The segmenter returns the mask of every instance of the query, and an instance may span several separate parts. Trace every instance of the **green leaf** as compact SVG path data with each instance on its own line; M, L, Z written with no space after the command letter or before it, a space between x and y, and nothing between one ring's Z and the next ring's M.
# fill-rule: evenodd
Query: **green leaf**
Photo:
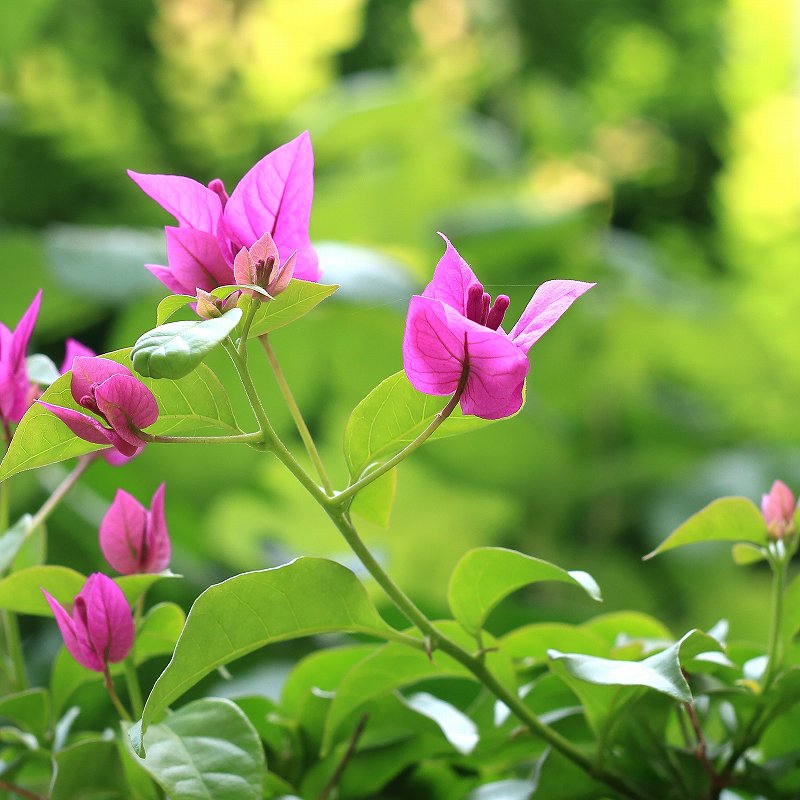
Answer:
M732 558L737 565L745 566L759 562L767 558L767 551L765 548L742 542L743 543L737 543L732 546Z
M194 370L208 354L221 345L242 319L242 309L234 308L219 317L206 320L173 322L164 324L142 335L132 347L131 356L134 369L144 377L176 380L185 376Z
M51 800L129 800L129 795L124 776L124 772L116 742L112 739L89 739L62 749L54 754L55 772L48 796Z
M190 703L169 716L164 721L149 728L146 735L147 757L139 763L163 789L167 796L182 800L261 800L263 788L264 752L258 734L241 709L228 699L206 698Z
M34 688L0 698L0 719L4 718L10 720L20 727L34 734L39 741L43 741L49 728L50 716L50 706L49 695L45 689Z
M644 558L648 559L662 552L689 544L704 542L719 541L745 542L757 545L766 545L768 541L767 527L759 510L752 501L741 497L729 497L716 500L695 514L679 527L663 542Z
M369 471L389 460L417 437L433 420L446 403L443 398L419 393L409 382L403 370L384 380L358 404L350 416L345 430L344 451L352 483ZM381 482L386 481L380 496L374 495L359 506L357 497L352 507L366 518L379 524L385 524L394 496L394 488L389 488L388 478L382 478ZM430 438L435 439L460 434L486 426L493 421L471 416L464 416L458 407Z
M57 565L45 565L27 568L13 573L0 581L0 608L18 613L42 616L53 616L41 590L44 589L65 607L69 607L86 582L86 576L72 569ZM118 577L115 581L123 591L129 603L134 603L140 595L156 582L164 578L179 577L169 573L158 573Z
M293 279L286 290L268 302L261 303L254 317L249 333L248 338L253 338L271 332L292 322L302 317L324 300L333 294L338 289L338 285L328 285Z
M26 362L26 370L29 381L42 387L49 386L60 377L60 372L54 363L48 356L41 354L34 354L27 357Z
M314 558L300 558L284 566L239 575L207 589L193 604L171 661L156 683L145 705L142 722L143 731L171 703L216 668L271 643L327 632L358 632L385 638L392 631L379 616L362 585L351 571L333 561Z
M719 643L711 637L697 630L688 633L678 642L661 652L640 661L621 661L576 654L565 654L554 650L549 653L550 660L574 678L596 685L613 686L631 686L648 688L667 695L680 702L690 702L692 697L688 684L682 673L682 666L701 653L721 650Z
M368 485L358 493L351 503L349 510L365 520L372 522L384 528L388 528L392 509L396 495L397 487L397 469L395 468Z
M478 728L471 719L454 706L426 692L419 692L408 697L404 700L412 709L435 722L451 745L462 755L466 755L472 752L479 740Z
M157 308L156 322L157 326L161 326L172 316L179 310L189 304L196 302L197 297L189 295L169 295L160 301Z
M591 576L581 571L567 571L550 563L513 550L491 547L472 549L462 557L453 571L448 588L448 602L454 616L468 632L475 634L479 632L489 614L498 603L513 592L529 584L546 581L554 581L570 583L584 589L589 596L598 601L602 600L599 588Z
M159 420L147 430L154 434L182 434L189 435L213 429L234 433L239 432L226 391L214 373L205 365L201 364L190 374L176 381L143 378L142 382L153 392L159 404ZM14 435L11 445L0 466L0 480L4 480L20 472L99 450L104 447L78 439L55 415L35 403L24 416ZM52 404L86 412L75 403L70 392L71 373L66 373L44 392L41 399ZM103 356L131 368L130 349L123 349Z
M327 753L334 743L337 731L348 716L366 702L389 691L411 685L423 680L448 677L461 677L471 680L477 680L467 668L442 651L435 651L429 656L423 649L415 650L404 644L388 643L354 665L338 684L326 721L322 747L323 754ZM492 649L495 641L489 636L485 643L487 648L486 665L506 687L516 692L516 680L513 666L505 653ZM437 622L437 628L448 636L467 648L472 644L454 622Z
M521 660L527 665L546 663L548 651L552 649L598 656L606 654L610 648L598 634L580 627L563 623L535 623L513 630L500 639L503 650L512 658Z
M172 603L162 603L153 607L145 617L137 633L135 651L135 662L137 666L154 657L171 655L184 623L185 615L180 607ZM54 710L57 715L78 688L86 683L101 682L103 675L79 665L63 646L55 658L51 672L50 685ZM111 675L121 675L124 671L123 664L111 664Z
M581 629L588 631L599 636L607 642L609 651L615 647L620 640L640 640L670 642L674 640L673 634L663 623L651 616L640 612L630 611L622 611L599 615L581 625Z

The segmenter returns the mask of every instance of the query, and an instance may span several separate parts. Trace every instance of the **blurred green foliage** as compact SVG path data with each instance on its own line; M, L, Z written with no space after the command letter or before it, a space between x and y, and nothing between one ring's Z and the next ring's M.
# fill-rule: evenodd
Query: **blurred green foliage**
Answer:
M133 0L32 0L0 4L0 253L4 321L15 322L40 284L46 295L34 348L61 360L64 337L75 336L101 352L129 345L155 322L155 304L164 291L139 265L158 258L165 215L125 177L125 168L237 180L255 160L305 127L311 131L318 164L312 238L374 248L375 273L349 250L329 248L326 279L344 283L340 298L273 339L288 377L340 485L347 477L340 444L346 415L375 384L401 367L400 345L407 297L429 277L442 249L435 230L445 230L491 290L512 295L511 320L541 281L555 277L598 281L598 286L533 352L527 406L518 418L452 441L434 443L402 470L391 530L367 527L367 536L399 580L432 614L444 610L446 577L463 551L482 544L507 544L597 576L610 612L626 606L656 613L682 629L732 617L735 637L763 641L768 575L757 568L742 574L714 550L642 564L638 559L688 514L722 493L758 496L775 477L800 482L796 412L800 372L793 368L800 288L797 280L800 106L794 85L794 7L790 0L559 0ZM100 463L51 523L51 560L85 571L100 567L96 525L119 484L143 499L165 478L175 552L173 568L189 580L153 592L188 604L208 584L239 571L281 563L298 554L332 555L352 564L336 534L282 471L253 452L153 447L119 471ZM594 609L576 594L550 587L525 593L515 609L489 622L497 634L527 619L584 620ZM13 480L14 513L36 506L58 469ZM42 671L57 644L54 627L24 622ZM280 429L293 435L265 365L258 366Z

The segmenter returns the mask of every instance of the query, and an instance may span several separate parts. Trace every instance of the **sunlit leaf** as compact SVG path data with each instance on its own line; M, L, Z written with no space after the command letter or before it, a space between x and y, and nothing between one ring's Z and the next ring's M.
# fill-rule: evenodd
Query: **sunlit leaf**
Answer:
M650 558L664 551L695 543L717 541L745 542L762 546L767 544L768 538L767 527L759 510L752 501L741 497L728 497L716 500L695 514L679 527L654 550L644 558Z
M328 285L293 279L286 290L270 301L260 304L258 310L255 315L249 333L250 338L269 333L301 318L338 289L338 285Z
M513 592L529 584L546 581L555 581L573 584L583 589L594 600L602 600L600 590L593 578L587 573L580 571L567 571L553 564L509 549L488 547L474 549L465 554L456 566L452 574L448 590L448 601L454 617L472 634L480 631L487 617L499 602Z

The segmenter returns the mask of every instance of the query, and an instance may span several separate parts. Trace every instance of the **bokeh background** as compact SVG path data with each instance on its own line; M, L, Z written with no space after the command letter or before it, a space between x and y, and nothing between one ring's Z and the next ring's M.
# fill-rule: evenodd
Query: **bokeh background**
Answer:
M154 305L166 292L141 266L162 261L164 213L127 179L125 169L223 178L230 187L264 153L309 128L317 163L312 232L329 280L343 283L340 293L317 312L272 339L336 479L345 480L340 440L348 413L377 382L402 367L400 347L407 299L427 281L443 248L434 231L445 231L491 289L512 296L511 318L542 281L560 276L599 283L533 350L527 405L518 417L464 437L431 444L402 470L391 528L364 526L365 534L400 582L433 614L445 614L446 577L460 554L474 545L501 544L594 573L606 593L605 611L633 608L661 616L678 632L730 618L736 638L766 639L767 575L733 565L725 547L697 548L643 563L640 558L685 517L722 493L758 497L777 476L800 488L798 335L800 328L799 9L790 0L133 0L30 0L0 4L0 271L3 321L14 324L40 285L46 294L33 348L60 361L65 337L73 335L101 352L129 345L155 322ZM176 570L187 577L153 593L188 604L206 586L236 572L279 564L299 554L330 555L353 564L335 533L276 464L247 449L152 447L122 470L98 464L50 522L50 560L87 571L100 568L96 526L118 485L146 500L165 479ZM565 588L544 588L519 595L491 620L496 633L524 620L585 619L599 610ZM35 508L63 472L56 468L13 479L14 512ZM23 620L30 651L43 674L58 642L54 624ZM294 650L275 648L233 671L265 684ZM301 450L265 367L258 370L278 425Z

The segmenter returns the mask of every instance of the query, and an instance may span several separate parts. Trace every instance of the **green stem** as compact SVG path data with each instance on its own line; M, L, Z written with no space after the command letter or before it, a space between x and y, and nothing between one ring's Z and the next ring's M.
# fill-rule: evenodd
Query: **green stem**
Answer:
M419 435L396 455L355 482L334 497L337 504L346 507L356 494L368 485L390 471L420 447L438 428L450 415L456 408L464 391L469 373L469 368L465 367L456 391L445 406Z
M130 701L133 713L135 719L140 719L143 711L143 699L136 668L130 655L124 662L124 673Z
M95 461L99 454L95 452L80 457L76 465L55 489L31 519L27 535L32 535L33 531L46 521L52 512L75 485L91 464Z
M261 345L270 363L277 383L296 426L308 454L328 495L333 495L333 487L310 432L306 424L301 411L296 401L267 335L267 333L258 337Z
M121 719L128 722L132 721L130 716L118 696L114 687L108 668L107 666L104 675L104 684L108 694L117 712Z
M781 551L776 553L770 560L773 572L772 591L771 616L768 649L767 654L768 658L767 665L763 679L763 688L764 692L768 691L777 672L780 668L783 656L782 637L784 589L786 567L785 548L781 547ZM779 541L776 545L783 544Z
M233 443L255 443L262 442L264 437L260 431L256 432L222 436L170 436L149 434L139 430L137 433L143 439L148 442L157 443L200 443L209 444L222 443L226 444Z
M260 302L251 296L249 305L244 320L241 331L237 352L241 360L246 364L247 358L247 346L250 329L255 315L258 309Z

